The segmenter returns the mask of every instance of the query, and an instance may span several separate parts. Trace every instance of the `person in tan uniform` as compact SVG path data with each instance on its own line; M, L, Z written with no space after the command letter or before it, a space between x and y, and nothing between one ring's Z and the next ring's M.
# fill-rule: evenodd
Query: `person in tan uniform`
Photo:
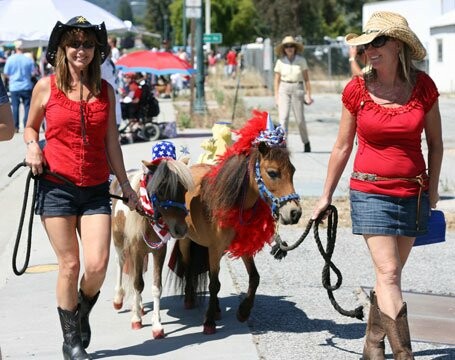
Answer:
M305 58L300 55L303 51L304 47L291 36L286 36L279 45L275 49L278 59L276 62L274 70L275 74L274 79L275 100L278 107L279 119L280 124L288 133L289 116L292 109L296 122L298 126L301 139L304 145L304 152L311 152L310 143L306 124L304 116L304 104L309 105L313 103L311 95L311 87L307 62Z

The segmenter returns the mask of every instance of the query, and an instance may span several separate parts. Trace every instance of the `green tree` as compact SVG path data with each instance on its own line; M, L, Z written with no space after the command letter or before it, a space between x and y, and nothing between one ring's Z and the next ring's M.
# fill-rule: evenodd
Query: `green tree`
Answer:
M128 20L132 22L133 22L134 19L132 9L130 4L128 0L121 0L118 7L118 17L123 20Z

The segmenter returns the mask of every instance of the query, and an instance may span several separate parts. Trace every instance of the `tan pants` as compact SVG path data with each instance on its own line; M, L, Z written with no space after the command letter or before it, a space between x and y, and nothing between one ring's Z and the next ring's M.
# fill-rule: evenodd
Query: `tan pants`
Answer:
M304 116L304 98L305 92L303 83L289 83L281 81L279 87L278 96L279 94L278 108L280 125L285 129L286 133L288 133L289 118L291 109L292 109L299 131L301 139L304 144L309 142L308 132Z

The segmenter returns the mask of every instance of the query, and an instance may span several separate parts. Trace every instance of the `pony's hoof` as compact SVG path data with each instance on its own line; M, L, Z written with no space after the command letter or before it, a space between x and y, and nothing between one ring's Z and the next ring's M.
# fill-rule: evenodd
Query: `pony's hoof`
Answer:
M242 315L240 311L237 311L237 312L236 316L238 321L240 322L244 322L248 320L249 316L248 314L248 316Z
M113 305L114 309L117 310L121 310L123 306L123 302L117 303L114 302Z
M163 339L165 337L164 333L164 329L159 329L161 330L152 330L152 335L154 339Z
M206 335L211 335L216 333L216 326L214 325L208 325L204 324L203 329L203 333Z
M136 321L138 322L132 322L131 325L132 330L138 330L142 328L142 322L140 321Z

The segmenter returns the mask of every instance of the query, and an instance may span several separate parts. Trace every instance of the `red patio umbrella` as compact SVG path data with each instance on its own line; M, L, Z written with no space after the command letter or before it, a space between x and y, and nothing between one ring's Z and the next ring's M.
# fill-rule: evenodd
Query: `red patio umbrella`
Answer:
M179 73L187 75L192 75L197 71L192 68L190 63L169 52L163 52L146 50L142 50L129 53L124 55L118 59L116 66L120 69L127 72L144 72L159 75L165 75Z

